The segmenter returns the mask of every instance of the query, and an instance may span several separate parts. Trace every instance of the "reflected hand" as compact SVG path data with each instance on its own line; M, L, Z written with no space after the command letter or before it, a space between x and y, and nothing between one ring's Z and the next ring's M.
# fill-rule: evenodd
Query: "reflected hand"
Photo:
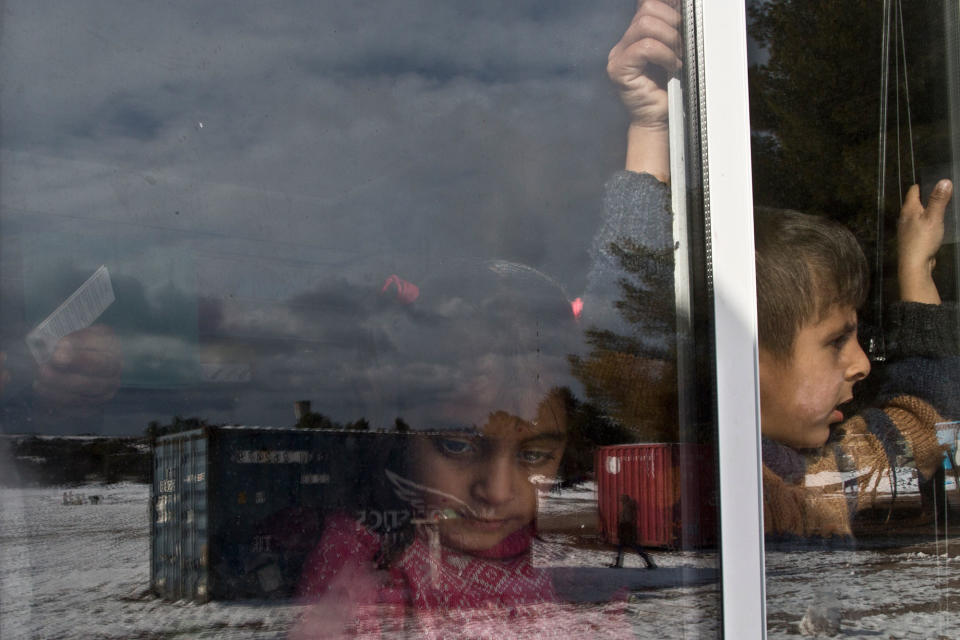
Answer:
M898 274L901 300L931 304L940 304L941 300L932 276L932 272L936 262L935 257L944 239L944 213L952 194L952 183L945 179L938 182L931 195L926 207L921 204L918 185L914 185L908 191L900 215L898 226Z
M95 325L67 335L58 342L50 359L40 367L34 385L34 391L40 401L64 407L68 406L80 410L94 408L110 400L116 393L119 386L122 367L122 358L119 341L111 328L103 325Z
M621 99L629 112L632 127L640 127L666 131L667 125L667 97L666 84L669 77L681 68L681 41L678 29L682 18L671 2L660 0L640 0L637 11L622 38L609 53L607 71L610 78L618 87Z

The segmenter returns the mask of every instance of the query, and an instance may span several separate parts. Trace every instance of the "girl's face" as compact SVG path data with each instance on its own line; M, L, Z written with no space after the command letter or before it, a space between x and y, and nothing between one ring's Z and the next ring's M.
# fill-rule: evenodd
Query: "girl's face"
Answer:
M416 481L429 489L425 493L427 513L453 510L457 517L441 520L438 526L442 541L446 546L467 552L477 552L492 548L509 535L531 523L536 515L538 485L550 483L554 480L566 441L567 423L562 400L552 395L540 402L535 420L527 421L502 411L492 413L480 433L452 433L415 439L412 454L412 469Z

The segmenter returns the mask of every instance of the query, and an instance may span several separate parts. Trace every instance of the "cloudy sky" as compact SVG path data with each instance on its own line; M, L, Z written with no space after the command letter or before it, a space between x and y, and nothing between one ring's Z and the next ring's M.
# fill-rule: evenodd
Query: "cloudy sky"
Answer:
M391 338L370 342L369 301L358 300L393 273L416 283L493 257L529 265L566 296L574 298L584 285L589 241L597 224L602 185L623 159L625 118L605 75L606 52L618 40L634 9L632 0L589 2L557 0L489 0L484 2L323 0L306 2L5 2L0 52L0 226L4 349L14 354L25 335L103 263L110 269L117 300L102 318L122 337L125 379L100 428L107 433L140 432L150 419L165 421L175 413L237 423L286 425L292 422L291 401L310 398L315 408L341 421L372 414ZM479 331L446 345L439 337L422 364L422 381L436 380L439 365L463 374L484 350ZM21 381L31 373L8 365Z

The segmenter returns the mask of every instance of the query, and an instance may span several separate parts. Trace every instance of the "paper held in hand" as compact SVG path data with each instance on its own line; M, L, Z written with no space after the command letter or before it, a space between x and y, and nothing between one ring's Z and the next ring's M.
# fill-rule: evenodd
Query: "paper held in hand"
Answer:
M27 344L37 364L43 364L51 357L59 340L68 334L88 327L116 300L107 267L102 265L75 291L55 310L35 327L26 337Z

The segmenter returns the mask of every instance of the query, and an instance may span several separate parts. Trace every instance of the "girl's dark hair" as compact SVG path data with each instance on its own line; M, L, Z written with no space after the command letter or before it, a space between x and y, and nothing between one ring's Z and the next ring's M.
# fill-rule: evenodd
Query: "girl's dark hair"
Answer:
M377 417L371 421L391 428L398 416L414 431L436 431L477 428L485 422L490 411L499 410L530 419L528 413L552 388L577 385L568 364L568 354L581 352L582 336L568 298L558 283L534 268L506 261L458 259L435 264L427 272L416 268L400 269L391 277L404 283L406 292L415 286L416 295L403 296L399 286L375 284L377 302L362 323L371 335L369 388Z
M841 224L830 220L790 210L757 208L754 218L756 271L760 346L776 357L789 359L798 330L806 323L820 321L833 306L847 306L857 309L865 302L869 285L869 269L865 255L851 232Z

